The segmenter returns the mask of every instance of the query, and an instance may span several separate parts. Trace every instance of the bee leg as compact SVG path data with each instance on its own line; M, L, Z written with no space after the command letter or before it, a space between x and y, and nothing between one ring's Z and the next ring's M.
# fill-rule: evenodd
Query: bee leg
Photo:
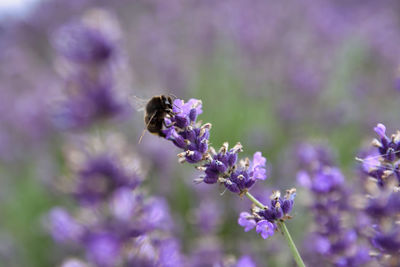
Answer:
M172 123L168 125L164 122L166 121L163 121L163 125L167 128L169 128L175 125L176 123L177 122L172 122Z

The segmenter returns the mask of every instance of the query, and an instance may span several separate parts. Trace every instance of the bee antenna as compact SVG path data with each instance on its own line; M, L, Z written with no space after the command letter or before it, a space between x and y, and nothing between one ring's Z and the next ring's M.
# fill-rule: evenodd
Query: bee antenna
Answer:
M168 94L168 95L173 97L173 98L177 99L178 97L171 93Z
M173 103L172 103L174 107L175 107L180 110L182 109L176 105Z
M168 96L171 96L175 99L173 100L178 99L178 97L171 93L169 93ZM172 104L172 105L180 110L182 109L173 103Z
M157 112L156 110L154 113L150 118L148 122L143 130L143 131L139 139L138 144L140 144L142 139L145 134L146 130L150 124L152 120L155 116Z
M142 133L138 141L138 144L140 144L143 137L144 137L146 131L146 127L145 129L143 129Z

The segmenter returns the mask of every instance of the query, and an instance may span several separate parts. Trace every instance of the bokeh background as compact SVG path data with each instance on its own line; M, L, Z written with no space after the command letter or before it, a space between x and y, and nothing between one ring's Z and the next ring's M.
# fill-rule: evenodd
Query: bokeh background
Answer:
M249 208L250 202L227 192L222 196L219 186L195 185L192 180L200 174L190 166L178 164L173 144L147 133L139 145L138 140L144 128L143 115L132 103L136 98L147 99L156 94L172 94L182 99L197 98L203 101L202 121L212 123L211 143L218 148L226 141L232 144L240 141L244 147L243 157L260 150L268 159L268 180L257 184L254 193L262 199L267 199L271 190L296 186L296 149L300 143L310 141L331 146L337 162L349 180L354 179L357 163L354 158L373 137L372 128L379 122L385 123L392 133L398 126L398 108L400 97L400 2L395 0L380 1L370 0L301 0L297 1L241 0L218 1L206 0L139 0L135 1L44 0L21 4L24 10L0 12L0 266L58 266L67 256L81 256L79 249L65 247L54 242L46 227L46 216L53 206L63 206L73 209L77 205L59 183L70 171L66 154L75 136L99 137L97 131L111 131L123 137L144 178L143 186L148 194L166 198L174 224L173 234L179 240L182 253L188 258L206 247L219 253L216 257L237 257L249 254L259 266L290 266L290 256L279 234L265 241L254 232L245 233L237 223L238 213ZM115 119L69 127L57 115L57 109L67 86L72 67L63 62L64 51L72 45L59 32L62 27L78 21L93 21L113 43L113 90L129 108L123 116ZM293 219L286 223L301 251L311 217L307 209L307 191L299 189Z

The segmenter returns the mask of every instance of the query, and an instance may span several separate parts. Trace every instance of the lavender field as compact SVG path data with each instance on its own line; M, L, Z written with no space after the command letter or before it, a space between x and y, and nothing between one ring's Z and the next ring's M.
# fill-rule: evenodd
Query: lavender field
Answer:
M0 13L0 266L65 267L159 267L352 266L400 266L400 121L396 110L400 104L400 2L396 0L300 0L296 1L250 0L213 1L209 0L38 0L22 13Z

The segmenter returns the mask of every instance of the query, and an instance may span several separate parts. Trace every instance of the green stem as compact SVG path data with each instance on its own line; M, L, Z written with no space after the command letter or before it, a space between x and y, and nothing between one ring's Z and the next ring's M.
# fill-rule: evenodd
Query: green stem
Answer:
M282 221L278 221L277 225L286 240L291 251L294 259L299 267L305 267L305 265L303 261L289 232L284 222ZM255 205L262 209L263 209L267 206L265 206L252 195L248 192L246 192L246 197L250 199Z
M265 206L254 197L251 193L247 192L246 193L246 197L247 197L256 205L260 208L263 209L265 209Z
M299 267L305 267L305 265L302 259L300 254L297 249L295 244L284 222L282 221L283 222L278 222L278 226L286 240L288 244L294 258L294 259Z

